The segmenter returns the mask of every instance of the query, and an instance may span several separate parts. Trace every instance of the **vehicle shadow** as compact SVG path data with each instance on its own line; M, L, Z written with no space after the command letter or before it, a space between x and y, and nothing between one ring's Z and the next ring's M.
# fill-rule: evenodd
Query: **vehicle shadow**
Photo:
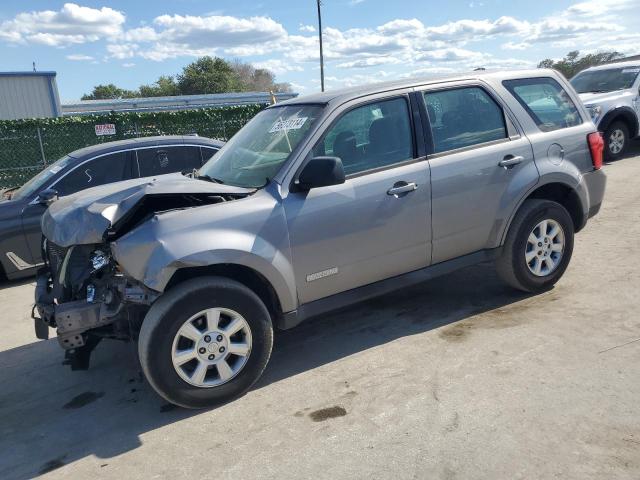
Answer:
M27 479L89 456L107 459L135 449L141 445L140 435L202 413L173 407L159 398L143 380L135 356L135 345L107 341L97 347L90 371L72 372L61 364L62 354L55 339L34 343L0 353L0 479ZM527 296L502 285L491 265L479 265L312 320L290 331L277 332L273 356L265 374L253 389L264 389L281 380L397 339L445 327L435 333L439 342L456 342L475 322L482 328L507 328L520 322L518 312ZM480 318L473 317L483 312L493 312Z
M18 286L26 285L31 283L35 284L35 277L29 277L21 279L13 280L9 280L5 278L0 278L0 290L2 290Z

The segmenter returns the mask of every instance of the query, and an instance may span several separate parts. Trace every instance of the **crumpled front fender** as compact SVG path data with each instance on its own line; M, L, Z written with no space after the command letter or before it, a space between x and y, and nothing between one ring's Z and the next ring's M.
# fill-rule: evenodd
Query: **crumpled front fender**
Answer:
M233 264L251 268L268 280L276 293L284 313L297 308L297 297L285 218L278 205L271 204L270 211L262 211L260 201L247 200L157 215L111 244L113 256L125 273L155 291L162 292L176 271L185 268L209 266L223 264ZM247 216L233 215L234 206L243 202L252 202L251 210Z

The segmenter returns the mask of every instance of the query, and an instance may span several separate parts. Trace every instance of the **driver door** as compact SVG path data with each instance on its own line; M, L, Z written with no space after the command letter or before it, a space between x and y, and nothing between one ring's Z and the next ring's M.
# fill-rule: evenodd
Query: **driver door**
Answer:
M355 106L344 113L329 127L313 149L312 156L336 156L342 158L346 179L344 184L318 188L305 192L290 193L283 201L287 219L298 297L302 304L425 267L430 263L430 175L428 163L424 157L418 158L414 146L414 135L408 98L403 95Z

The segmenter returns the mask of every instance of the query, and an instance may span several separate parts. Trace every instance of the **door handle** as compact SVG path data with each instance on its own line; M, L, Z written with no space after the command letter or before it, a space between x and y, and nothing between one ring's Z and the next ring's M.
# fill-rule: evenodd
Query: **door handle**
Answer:
M417 184L413 182L409 183L403 182L397 182L394 186L387 191L387 195L394 196L397 198L401 195L407 193L414 191L418 188Z
M506 169L509 169L523 162L524 161L524 157L523 156L519 156L507 155L497 165Z

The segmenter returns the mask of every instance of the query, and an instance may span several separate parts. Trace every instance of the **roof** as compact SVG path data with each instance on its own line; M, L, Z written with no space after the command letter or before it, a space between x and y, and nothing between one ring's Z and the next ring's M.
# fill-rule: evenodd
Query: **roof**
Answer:
M168 135L162 136L142 137L103 143L82 148L67 154L73 158L82 159L100 154L135 148L139 148L147 146L177 144L185 144L220 147L224 145L223 141L205 137L195 136Z
M10 77L21 76L50 77L54 77L58 74L54 71L10 71L8 72L0 72L0 77Z
M606 70L615 68L636 67L640 67L640 59L630 61L626 61L614 62L606 64L590 67L582 71Z
M432 84L465 80L476 80L486 78L508 79L513 78L548 76L551 70L544 69L528 70L498 70L474 71L466 73L441 75L435 75L427 77L419 77L387 82L368 84L316 93L285 101L277 104L278 106L292 104L317 104L342 103L352 99L381 92Z

